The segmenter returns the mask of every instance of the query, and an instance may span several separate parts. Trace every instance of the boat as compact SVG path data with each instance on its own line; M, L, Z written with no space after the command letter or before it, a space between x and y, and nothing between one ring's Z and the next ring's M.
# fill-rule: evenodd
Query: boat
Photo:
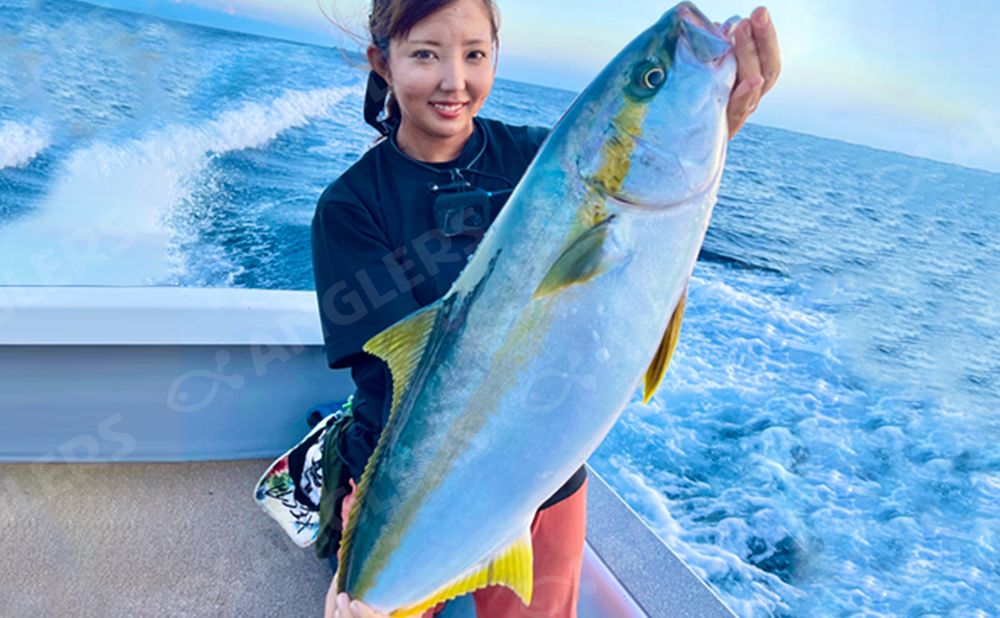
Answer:
M71 286L0 286L0 501L0 595L5 616L320 616L332 573L327 563L295 545L255 503L252 488L267 465L306 434L308 412L319 403L341 401L354 389L348 371L327 368L314 292L217 288ZM579 618L695 616L707 618L735 616L718 595L679 559L593 469L589 469L587 531L579 605ZM468 597L450 602L441 617L474 616Z

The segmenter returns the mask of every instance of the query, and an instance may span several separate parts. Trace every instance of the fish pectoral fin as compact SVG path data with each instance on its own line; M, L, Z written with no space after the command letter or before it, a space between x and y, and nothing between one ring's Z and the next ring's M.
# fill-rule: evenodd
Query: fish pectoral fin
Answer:
M409 385L414 372L420 361L435 325L442 305L440 300L411 314L368 340L363 346L363 350L384 360L389 366L393 384L393 397L390 415L394 411Z
M685 309L687 290L685 289L681 296L673 313L654 357L645 374L643 400L643 404L647 403L660 385L678 341L683 314Z
M553 264L534 293L535 299L558 292L572 285L586 282L605 271L612 265L619 262L622 256L608 249L606 242L610 227L615 215L611 215L576 238L562 253Z
M521 537L489 558L484 563L441 587L426 599L410 606L392 611L391 616L416 616L437 604L492 585L502 585L511 589L526 606L530 605L533 591L533 558L530 527Z

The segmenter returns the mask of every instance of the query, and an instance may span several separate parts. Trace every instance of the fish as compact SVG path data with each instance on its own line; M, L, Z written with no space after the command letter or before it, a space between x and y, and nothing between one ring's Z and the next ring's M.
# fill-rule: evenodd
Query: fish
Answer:
M392 377L391 412L356 491L343 536L336 588L392 616L414 616L439 603L493 584L507 586L528 606L533 595L530 526L537 509L592 455L641 386L643 402L648 402L658 387L677 344L688 284L710 221L724 167L728 138L726 110L736 71L732 40L690 2L676 5L630 43L581 92L548 135L528 169L450 289L439 300L420 309L369 339L362 349L387 361Z

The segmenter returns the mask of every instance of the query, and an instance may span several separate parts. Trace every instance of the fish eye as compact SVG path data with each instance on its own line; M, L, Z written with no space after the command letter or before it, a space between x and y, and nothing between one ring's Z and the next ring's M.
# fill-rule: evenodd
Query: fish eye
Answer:
M627 89L630 95L639 100L647 99L652 96L662 87L666 80L666 69L657 58L649 58L639 63L633 67L631 83Z
M650 90L658 88L663 82L665 77L665 73L663 69L659 67L653 67L645 72L642 77L642 85Z

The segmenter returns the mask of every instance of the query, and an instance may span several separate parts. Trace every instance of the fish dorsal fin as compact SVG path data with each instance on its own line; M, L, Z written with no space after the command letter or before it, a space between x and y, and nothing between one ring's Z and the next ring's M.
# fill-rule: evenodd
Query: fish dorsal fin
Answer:
M365 343L363 347L364 351L381 358L388 364L392 378L393 390L390 418L409 386L415 370L419 364L436 321L442 303L438 301L421 309L377 334Z
M441 299L420 309L371 338L363 345L363 350L384 360L389 366L393 384L393 394L390 412L377 444L364 469L342 534L341 553L345 558L349 556L356 524L374 469L390 433L389 428L393 423L396 411L403 396L409 388L416 369L420 362L443 305ZM346 569L341 568L338 572L338 589L343 590L346 583Z
M425 599L410 606L395 610L391 614L394 618L416 616L437 604L492 585L502 585L511 589L520 599L525 606L530 606L533 590L533 558L530 527L513 543L505 547L478 566L441 587Z
M559 291L569 286L588 281L606 270L614 259L610 259L605 245L611 222L616 215L610 215L574 239L563 251L546 274L534 294L534 298L540 298Z
M645 374L643 400L644 404L648 402L659 386L665 374L666 370L678 341L683 314L685 309L687 290L685 289L681 296L669 322L660 344Z

